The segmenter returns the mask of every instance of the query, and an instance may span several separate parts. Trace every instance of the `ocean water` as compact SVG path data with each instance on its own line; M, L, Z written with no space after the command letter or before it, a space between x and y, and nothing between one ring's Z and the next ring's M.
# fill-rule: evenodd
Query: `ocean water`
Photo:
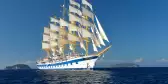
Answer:
M168 68L113 68L115 69L107 70L102 70L84 71L53 71L49 70L45 71L37 70L0 70L0 84L168 84Z

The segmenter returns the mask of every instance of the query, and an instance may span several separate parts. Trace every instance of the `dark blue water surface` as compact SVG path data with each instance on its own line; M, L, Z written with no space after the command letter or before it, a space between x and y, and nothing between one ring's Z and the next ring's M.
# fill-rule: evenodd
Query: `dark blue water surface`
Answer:
M85 71L55 71L47 70L49 71L33 70L0 70L0 84L168 84L168 68L113 68L115 69L107 70L103 70Z

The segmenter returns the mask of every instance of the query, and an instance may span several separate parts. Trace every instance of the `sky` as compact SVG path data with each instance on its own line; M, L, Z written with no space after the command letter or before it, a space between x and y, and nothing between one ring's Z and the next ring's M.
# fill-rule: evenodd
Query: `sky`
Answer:
M102 0L91 0L93 7L94 11L101 23L110 41L113 45L111 49L107 52L103 58L97 62L97 66L105 66L109 64L125 62L131 62L139 64L143 66L168 66L168 23L168 5L167 7L168 1L166 0ZM34 64L36 60L45 55L41 48L42 36L44 26L48 26L49 22L49 18L54 15L61 16L61 9L60 5L63 4L63 0L0 0L0 58L1 56L0 63L0 68L3 68L8 65L12 65L18 63L23 63L31 65L35 67Z

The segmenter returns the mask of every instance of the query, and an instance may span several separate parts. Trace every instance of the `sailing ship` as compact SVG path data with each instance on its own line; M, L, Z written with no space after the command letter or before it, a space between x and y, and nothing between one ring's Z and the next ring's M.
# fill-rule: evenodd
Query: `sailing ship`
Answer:
M44 58L37 61L37 67L40 69L51 69L56 70L61 69L65 70L66 69L93 69L97 60L101 58L104 54L104 53L108 51L112 45L110 43L98 19L96 15L93 10L92 3L88 0L68 0L67 2L64 0L64 3L62 7L63 9L62 13L63 13L61 17L55 17L57 16L50 17L50 22L48 27L44 27L43 39L42 44L42 49L45 50L47 55Z

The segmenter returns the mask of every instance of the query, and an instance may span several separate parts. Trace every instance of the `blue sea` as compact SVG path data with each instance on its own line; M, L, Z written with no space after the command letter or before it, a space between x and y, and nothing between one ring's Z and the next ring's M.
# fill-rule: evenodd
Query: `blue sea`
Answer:
M107 69L102 70L84 71L54 71L48 70L44 71L40 70L0 70L0 84L168 84L168 68L113 68L115 69L105 70Z

